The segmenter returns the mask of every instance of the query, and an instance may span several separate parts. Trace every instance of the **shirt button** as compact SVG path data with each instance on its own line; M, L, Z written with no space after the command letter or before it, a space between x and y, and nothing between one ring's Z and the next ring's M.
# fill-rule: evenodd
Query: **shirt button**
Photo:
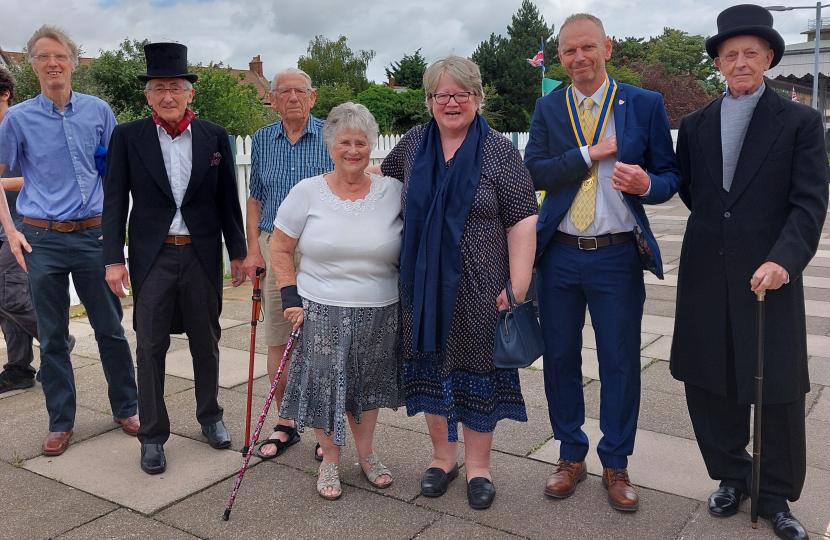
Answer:
M291 169L293 172L295 170L293 166Z
M731 213L727 211L726 213L725 211L724 217L728 219L729 218L731 217Z

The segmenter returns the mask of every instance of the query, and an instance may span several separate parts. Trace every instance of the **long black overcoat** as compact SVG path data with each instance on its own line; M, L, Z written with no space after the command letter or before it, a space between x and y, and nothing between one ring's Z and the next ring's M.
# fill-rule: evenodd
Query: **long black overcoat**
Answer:
M728 316L734 336L735 368L739 403L754 403L754 381L757 350L756 296L750 289L750 277L767 260L781 265L789 274L790 283L766 293L764 403L792 403L809 391L803 282L802 272L816 252L828 206L828 160L820 114L809 107L787 100L767 86L752 115L729 193L722 186L723 165L721 145L721 98L684 118L679 129L677 152L682 178L679 194L691 212L683 242L679 268L675 327L671 355L671 371L675 378L721 395L727 395L726 332Z
M156 125L151 117L117 126L112 135L107 156L107 169L104 185L103 232L104 265L123 264L127 221L129 211L129 253L131 286L136 305L140 302L142 285L164 242L177 209L164 163ZM246 257L246 242L236 182L234 159L226 129L207 121L195 119L191 121L192 144L192 163L191 176L181 206L181 212L199 259L211 280L221 301L223 286L222 238L223 234L230 259ZM182 333L180 315L186 314L187 306L178 306L170 333ZM132 210L128 210L130 194L133 200Z

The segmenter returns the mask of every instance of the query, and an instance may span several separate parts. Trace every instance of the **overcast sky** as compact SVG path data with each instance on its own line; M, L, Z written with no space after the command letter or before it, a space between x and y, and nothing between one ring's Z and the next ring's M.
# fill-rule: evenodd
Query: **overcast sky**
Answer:
M300 55L305 53L310 39L321 34L332 40L344 34L352 50L369 49L377 52L366 73L370 80L385 81L384 67L419 48L427 61L451 53L468 56L492 33L506 35L506 29L522 0L258 0L7 0L15 6L3 6L0 47L9 51L20 51L35 29L44 23L61 24L82 48L85 56L97 56L100 49L114 49L125 39L174 40L187 45L191 63L221 62L243 70L254 55L261 55L267 79L284 67L295 66ZM566 16L576 11L590 12L602 18L608 34L619 37L649 37L661 33L665 26L707 36L716 33L716 17L721 10L736 3L719 0L588 0L576 8L577 2L562 0L540 0L535 2L546 22L557 29ZM815 9L774 13L775 27L789 44L807 40L801 33L815 16ZM527 50L528 59L535 54L536 50ZM811 4L802 0L795 5Z

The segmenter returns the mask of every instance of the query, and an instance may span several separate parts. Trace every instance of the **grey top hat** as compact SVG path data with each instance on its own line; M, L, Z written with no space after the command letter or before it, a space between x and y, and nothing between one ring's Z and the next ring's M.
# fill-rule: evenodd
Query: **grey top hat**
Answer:
M768 42L774 53L770 68L774 67L781 61L785 48L784 40L778 32L773 29L773 18L771 13L766 9L760 6L749 4L741 4L726 9L719 14L717 19L718 33L706 40L706 52L714 59L719 56L718 47L722 42L733 37L744 35L751 35L763 38Z
M144 46L147 68L147 74L137 76L142 83L153 79L166 78L182 78L194 84L198 78L197 74L188 72L187 59L187 47L177 43L151 43Z

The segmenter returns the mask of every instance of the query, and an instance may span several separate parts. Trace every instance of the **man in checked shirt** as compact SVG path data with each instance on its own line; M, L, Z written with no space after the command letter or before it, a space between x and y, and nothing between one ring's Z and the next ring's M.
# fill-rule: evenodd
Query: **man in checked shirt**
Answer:
M303 179L328 172L334 169L327 147L322 140L322 127L324 122L310 115L310 109L314 106L316 95L309 76L300 69L288 68L276 74L271 84L270 98L273 110L280 114L282 120L256 131L252 143L250 196L247 202L247 215L246 226L248 253L244 266L246 274L254 280L256 267L267 268L262 287L265 339L268 346L267 362L269 378L273 381L292 329L292 324L284 318L280 293L272 271L269 253L271 237L278 208L293 186ZM270 438L261 444L256 454L263 459L269 459L282 454L287 448L301 440L293 421L280 418ZM282 377L276 392L276 404L282 403L287 377ZM318 446L314 456L318 461L322 460ZM295 256L295 265L300 263Z

